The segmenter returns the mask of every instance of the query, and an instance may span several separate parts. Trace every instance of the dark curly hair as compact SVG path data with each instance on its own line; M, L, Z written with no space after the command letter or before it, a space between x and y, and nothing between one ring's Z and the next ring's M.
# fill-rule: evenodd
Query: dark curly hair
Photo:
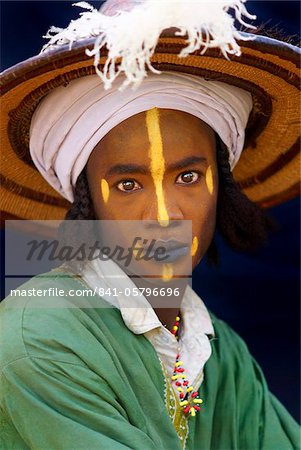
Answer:
M219 139L217 145L217 159L219 182L219 187L217 209L217 229L229 245L234 249L251 252L255 251L264 245L267 239L268 233L274 228L274 224L271 218L255 203L250 200L240 189L233 177L228 160L229 155L226 147Z
M217 214L216 229L230 246L237 250L250 252L254 252L265 244L268 233L274 226L272 221L260 207L249 199L240 189L233 177L229 163L229 154L227 148L216 135L217 164L218 168L219 186L217 205ZM64 220L79 220L92 221L96 219L85 170L84 169L78 178L75 188L74 197L74 201L66 215ZM214 264L218 264L218 252L213 240L207 251L207 258L209 263ZM91 221L85 229L85 233L91 233L90 227L94 227ZM64 225L63 222L60 231L61 239L64 239ZM71 240L75 244L77 232L73 232L74 236ZM68 241L70 245L70 235Z

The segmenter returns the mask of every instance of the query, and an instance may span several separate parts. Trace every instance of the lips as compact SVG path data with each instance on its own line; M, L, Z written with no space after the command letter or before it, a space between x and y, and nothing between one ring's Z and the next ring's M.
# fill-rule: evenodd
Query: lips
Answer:
M163 263L172 263L185 256L189 253L190 249L190 245L173 239L165 240L159 239L155 241L155 244L144 248L143 252L145 256L150 259L154 259L156 262Z

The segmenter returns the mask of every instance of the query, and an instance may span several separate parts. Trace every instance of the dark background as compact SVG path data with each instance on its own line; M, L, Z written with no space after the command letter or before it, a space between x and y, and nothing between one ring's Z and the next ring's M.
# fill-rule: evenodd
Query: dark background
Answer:
M300 365L299 342L299 274L300 224L299 219L300 203L299 199L295 199L267 211L278 221L279 230L271 235L268 245L258 253L251 255L235 252L226 245L218 235L216 239L221 259L220 267L208 267L204 261L196 270L193 279L193 286L213 312L219 317L227 321L246 341L252 353L263 369L272 392L276 395L295 417L299 421L300 398L299 369ZM65 27L71 19L77 17L79 8L72 8L70 1L11 1L0 1L1 13L1 70L38 53L44 42L41 37L51 25ZM258 15L257 24L264 23L266 27L275 27L282 30L285 35L300 35L300 1L250 1L247 5L250 12ZM90 1L96 8L102 2Z

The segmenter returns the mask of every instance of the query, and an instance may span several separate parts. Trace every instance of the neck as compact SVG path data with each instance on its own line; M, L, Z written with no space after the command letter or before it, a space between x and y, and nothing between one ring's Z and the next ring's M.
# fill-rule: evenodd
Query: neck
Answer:
M175 317L179 314L180 308L187 284L188 284L187 278L174 278L168 282L164 282L158 279L132 278L132 280L136 285L140 289L144 288L144 295L154 310L162 324L166 325L169 330L171 330L175 322Z
M176 319L176 318L180 313L180 312L179 308L153 308L156 313L161 323L165 325L169 331L172 331L172 329L175 323Z

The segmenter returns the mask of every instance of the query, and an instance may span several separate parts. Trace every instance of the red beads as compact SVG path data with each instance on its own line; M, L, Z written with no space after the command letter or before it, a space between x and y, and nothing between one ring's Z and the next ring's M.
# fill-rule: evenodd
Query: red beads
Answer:
M181 367L183 363L180 359L180 355L178 352L176 359L172 380L175 384L179 393L180 405L184 414L194 417L196 413L201 409L199 405L204 402L199 398L199 393L194 390L193 386L189 386L189 382L186 378L185 373L185 368ZM172 329L172 333L178 340L178 332L180 317L176 317L175 323ZM182 383L177 379L182 377Z

